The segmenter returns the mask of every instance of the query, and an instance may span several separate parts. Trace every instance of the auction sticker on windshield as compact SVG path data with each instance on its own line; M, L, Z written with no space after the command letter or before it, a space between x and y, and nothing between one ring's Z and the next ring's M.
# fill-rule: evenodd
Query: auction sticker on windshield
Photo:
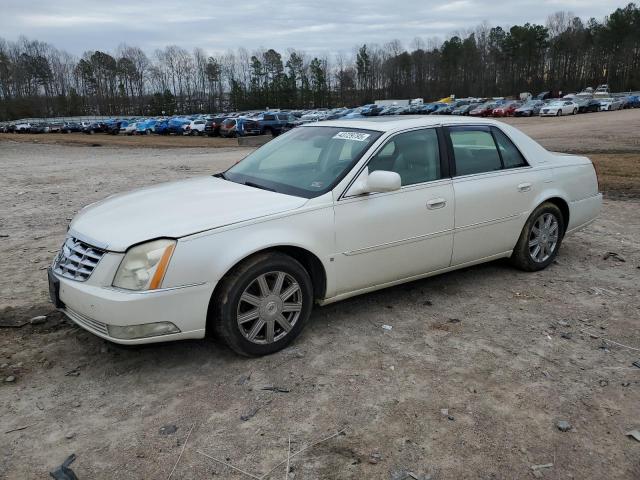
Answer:
M353 140L362 142L366 141L370 134L357 132L339 132L332 138L336 139Z

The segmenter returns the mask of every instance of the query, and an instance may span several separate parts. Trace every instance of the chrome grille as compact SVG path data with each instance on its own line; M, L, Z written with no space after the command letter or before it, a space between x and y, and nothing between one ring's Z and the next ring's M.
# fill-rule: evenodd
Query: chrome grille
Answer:
M79 325L87 329L91 330L96 331L105 335L109 335L108 329L106 324L90 318L66 307L64 312L68 317Z
M55 273L66 278L78 281L85 281L89 278L105 252L81 241L73 237L68 237L63 245L61 250L55 260L53 267Z

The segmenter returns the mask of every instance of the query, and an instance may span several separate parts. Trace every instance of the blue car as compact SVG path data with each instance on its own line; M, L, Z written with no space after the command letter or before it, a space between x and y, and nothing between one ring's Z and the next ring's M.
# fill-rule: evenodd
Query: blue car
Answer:
M383 109L383 107L375 104L370 104L363 106L361 112L360 110L361 115L366 116L377 116Z
M136 134L143 134L150 135L154 130L155 125L158 121L154 119L149 119L141 121L136 123Z
M191 120L187 118L181 117L176 117L178 118L173 118L168 121L168 133L171 133L179 135L183 135L184 131L184 126L190 124Z
M239 117L236 119L236 123L235 136L242 136L259 135L263 133L266 133L265 126L261 126L258 119L252 118ZM279 132L283 129L280 127L278 131ZM273 133L270 129L268 133Z
M157 120L153 128L153 129L156 134L163 135L168 135L169 133L169 120L167 119L163 119L161 120Z
M631 95L626 97L626 102L624 106L624 108L640 108L640 95Z

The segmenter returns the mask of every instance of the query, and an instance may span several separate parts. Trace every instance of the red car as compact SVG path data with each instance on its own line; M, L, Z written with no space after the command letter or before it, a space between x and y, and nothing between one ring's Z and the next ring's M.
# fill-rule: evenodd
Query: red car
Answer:
M476 116L485 117L490 116L492 112L498 105L494 103L487 103L478 106L470 111L469 114L471 116Z
M502 117L513 116L516 109L520 107L522 103L515 101L511 102L508 102L500 105L493 109L491 115L495 117Z

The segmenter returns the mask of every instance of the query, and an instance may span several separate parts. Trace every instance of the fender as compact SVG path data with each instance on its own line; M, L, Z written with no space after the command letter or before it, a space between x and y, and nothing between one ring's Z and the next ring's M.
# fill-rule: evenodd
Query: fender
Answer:
M164 285L169 287L201 282L216 284L230 269L249 256L260 251L276 247L296 247L308 251L317 257L325 270L327 286L326 296L333 295L335 288L334 272L332 259L335 248L334 223L334 214L332 206L326 206L258 222L218 231L212 231L179 239L170 265L165 277ZM175 270L170 267L174 260L181 267Z

